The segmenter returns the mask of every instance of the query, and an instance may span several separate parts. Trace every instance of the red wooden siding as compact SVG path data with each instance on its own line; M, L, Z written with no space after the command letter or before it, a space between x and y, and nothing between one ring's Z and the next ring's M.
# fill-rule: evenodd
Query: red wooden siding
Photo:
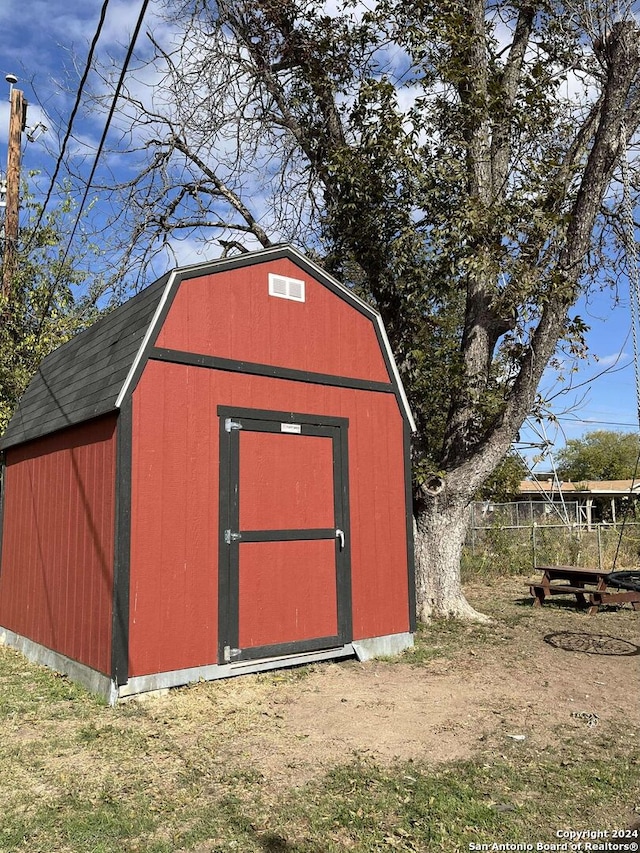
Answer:
M402 419L394 395L325 386L150 361L134 394L132 539L131 550L130 671L131 676L216 663L217 631L218 487L219 442L217 405L300 412L348 418L353 612L354 639L409 631L407 557Z
M115 478L115 416L108 416L26 444L8 451L5 475L5 503L0 586L0 625L108 675L111 667L111 630L114 544Z
M386 382L390 380L377 339L373 322L288 260L278 260L241 269L183 281L157 340L157 346L226 358L326 374ZM303 304L268 295L268 272L304 280L306 284L306 300Z
M239 543L239 642L241 649L338 635L335 557L335 538L328 541L289 541ZM239 433L239 530L294 530L335 527L333 442L330 437L243 432Z
M242 649L277 643L285 643L320 637L335 636L338 632L336 602L335 544L333 540L246 543L240 546L239 581L239 642Z
M240 435L240 530L302 529L309 528L331 528L334 524L333 468L332 443L331 438L311 436L298 437L284 434L246 433Z
M204 395L198 371L180 371L179 378L156 362L148 365L133 399L132 497L130 589L130 676L215 663L217 650L218 448L218 421L215 405Z

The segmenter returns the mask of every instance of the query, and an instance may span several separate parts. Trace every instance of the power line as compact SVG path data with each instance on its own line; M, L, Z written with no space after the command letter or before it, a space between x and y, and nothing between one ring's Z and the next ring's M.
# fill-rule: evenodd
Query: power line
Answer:
M109 0L104 0L101 10L98 26L91 42L83 74L76 95L75 101L70 115L65 134L46 196L35 225L24 250L25 254L31 245L44 216L45 211L53 192L56 180L60 170L69 140L71 136L74 121L79 109L84 88L92 66L93 58L102 30L106 16Z
M49 290L48 298L41 317L40 327L41 329L50 306L54 294L63 272L65 264L83 212L106 140L111 123L128 68L149 2L149 0L144 0L133 32L131 37L125 58L114 93L105 125L94 159L91 171L86 183L85 189L66 248L61 261L58 274L52 286Z
M106 140L111 123L128 68L149 2L149 0L144 0L129 45L114 93L111 105L90 173L83 196L62 262L64 264L79 223L84 207L86 203L97 168Z
M603 420L574 418L569 416L556 416L556 420L588 426L589 425L605 425L612 426L629 427L633 428L637 427L637 423L616 422Z

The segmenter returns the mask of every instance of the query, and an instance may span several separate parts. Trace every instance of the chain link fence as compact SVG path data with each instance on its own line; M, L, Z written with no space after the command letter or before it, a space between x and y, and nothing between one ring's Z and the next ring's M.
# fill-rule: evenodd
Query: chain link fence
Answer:
M518 502L502 504L475 502L470 509L471 514L463 560L463 569L466 575L483 574L526 574L536 565L571 565L608 570L637 568L640 563L640 522L618 519L616 523L594 523L587 525L581 515L581 506L576 502L567 502L556 507L548 502Z

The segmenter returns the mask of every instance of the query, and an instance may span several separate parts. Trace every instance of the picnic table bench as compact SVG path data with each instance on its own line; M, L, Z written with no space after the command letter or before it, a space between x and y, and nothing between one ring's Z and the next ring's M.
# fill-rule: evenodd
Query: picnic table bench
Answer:
M640 610L640 591L630 589L620 590L618 586L612 586L609 581L609 573L603 570L571 566L540 566L535 567L543 573L538 581L526 581L533 599L534 606L541 606L547 597L563 594L574 594L579 607L588 607L590 614L597 612L600 606L606 604L621 604L629 601L635 610Z

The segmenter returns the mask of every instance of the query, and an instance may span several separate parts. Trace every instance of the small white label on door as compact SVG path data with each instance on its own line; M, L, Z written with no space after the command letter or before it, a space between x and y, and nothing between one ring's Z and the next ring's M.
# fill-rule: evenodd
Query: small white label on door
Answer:
M301 425L292 423L281 423L281 432L285 433L300 434L301 432Z

